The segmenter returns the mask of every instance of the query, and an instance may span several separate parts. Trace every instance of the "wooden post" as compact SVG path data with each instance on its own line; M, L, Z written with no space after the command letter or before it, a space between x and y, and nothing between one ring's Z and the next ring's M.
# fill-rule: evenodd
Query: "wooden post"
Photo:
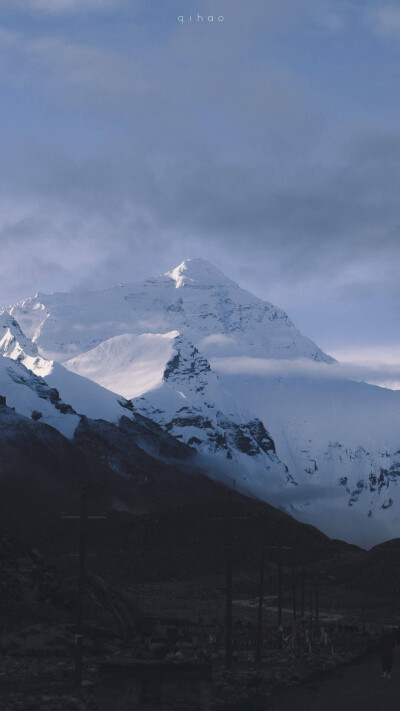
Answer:
M310 634L312 630L313 605L313 592L312 581L310 581L309 596L309 622Z
M261 552L260 561L260 579L259 596L258 619L257 640L256 657L256 661L258 664L261 660L262 652L262 634L263 612L264 583L264 556Z
M319 625L319 580L317 576L315 584L315 609L316 607L315 617L316 627L318 631Z
M279 548L278 559L278 627L281 628L282 624L282 553L281 548Z
M79 550L77 554L73 553L69 555L73 557L78 557L77 611L76 634L75 645L75 668L74 681L76 689L82 686L83 655L84 627L85 601L86 577L86 560L87 556L86 549L86 536L88 519L106 519L107 514L88 516L87 509L87 494L85 486L81 495L81 510L79 515L72 515L62 514L63 519L79 520L80 524L79 531Z
M85 590L86 578L86 538L87 516L87 499L86 494L84 491L81 496L81 509L80 524L79 547L78 593L77 608L76 642L75 659L75 688L81 687L82 683L83 653L84 617Z
M225 646L225 656L226 666L229 670L232 665L232 549L231 545L228 545L226 551L226 623Z
M301 607L301 618L304 618L305 612L305 567L304 560L302 564L301 583L301 599L300 603Z
M278 558L277 565L278 563L277 575L277 588L278 586L277 594L278 598L277 602L278 612L278 629L279 637L278 644L280 649L283 643L282 614L282 550L292 550L292 547L288 546L283 547L280 539L278 546L268 546L268 549L274 550L278 549Z
M292 567L292 594L293 616L293 622L296 622L297 615L296 594L296 582L295 569L293 565Z
M280 543L279 547L278 558L278 630L279 636L278 645L281 650L283 642L282 615L282 549Z
M213 517L209 520L219 520L227 522L226 566L226 599L225 622L225 663L227 668L231 668L232 664L232 628L233 624L232 615L232 525L234 520L248 520L248 516L242 516L232 517L232 498L233 490L228 490L228 516ZM235 481L232 483L235 485Z

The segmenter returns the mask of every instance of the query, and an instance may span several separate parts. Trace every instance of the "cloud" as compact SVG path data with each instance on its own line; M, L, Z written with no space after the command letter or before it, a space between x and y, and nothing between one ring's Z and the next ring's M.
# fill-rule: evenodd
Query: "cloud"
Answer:
M173 267L187 254L198 254L214 262L246 287L291 309L301 302L315 311L323 304L365 303L372 299L397 297L399 290L396 264L400 258L399 170L400 136L393 109L380 100L380 78L363 77L344 52L338 64L336 38L351 30L355 3L329 0L256 0L245 8L241 0L221 0L219 5L228 22L205 35L195 27L178 27L164 0L146 8L139 21L127 12L123 22L116 11L109 29L102 24L94 31L69 21L12 24L0 32L0 77L4 123L1 188L10 216L0 218L1 235L9 252L9 276L1 285L0 303L40 290L98 287L118 281L129 281ZM72 10L74 3L41 2L42 11ZM38 7L38 2L19 1L19 7ZM331 38L321 54L321 39L328 33ZM28 269L29 258L38 261L34 271ZM54 267L40 270L40 259ZM124 3L103 3L115 10ZM81 0L76 10L90 7ZM204 0L206 10L216 3Z
M259 375L279 377L283 376L290 377L306 377L330 379L349 379L372 384L396 390L400 388L400 345L396 348L391 348L392 358L387 361L379 355L379 348L371 350L375 357L362 361L335 362L330 364L317 362L303 358L291 360L254 358L242 356L236 357L215 357L210 359L211 367L218 372L229 374ZM394 356L397 350L397 358Z
M340 539L367 549L379 543L394 538L389 524L383 521L375 518L367 518L366 513L359 511L354 507L342 506L340 510ZM290 512L297 520L314 525L321 531L332 538L337 538L338 532L338 504L331 505L327 500L322 499L318 502L318 506L308 508L307 506L295 508Z
M365 365L372 365L376 362L388 367L392 366L397 367L400 363L400 344L397 344L388 346L380 345L356 347L354 346L340 347L334 350L333 356L342 362L352 363L356 362Z
M235 345L235 340L233 337L222 334L213 334L206 337L200 341L199 346L200 348L208 346L224 347L228 345Z
M383 37L391 38L400 36L400 8L398 5L390 4L386 4L381 6L367 11L367 16L369 24L373 31Z
M75 11L81 11L105 9L112 10L125 0L10 0L3 0L3 5L7 4L12 7L23 10L36 11L52 14Z
M25 65L25 83L45 83L47 96L49 91L66 105L71 100L77 103L83 102L94 110L99 110L99 102L103 107L108 104L123 101L125 105L127 101L137 97L146 90L145 82L139 79L134 60L111 50L82 43L69 41L64 38L50 35L31 37L23 33L0 28L0 51L7 60L2 73L0 65L0 75L8 81L10 69L14 68L16 63L22 61Z
M315 483L311 485L302 483L299 487L295 486L291 486L285 489L272 490L268 494L268 502L275 506L286 506L291 504L295 505L302 504L308 504L314 501L332 501L332 499L340 498L344 497L343 491L337 486L329 486Z

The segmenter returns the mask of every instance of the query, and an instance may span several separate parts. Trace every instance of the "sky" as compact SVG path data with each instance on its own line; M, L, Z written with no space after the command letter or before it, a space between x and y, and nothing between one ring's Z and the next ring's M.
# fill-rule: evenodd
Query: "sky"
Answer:
M93 289L116 283L133 281L167 271L188 257L199 256L209 260L248 290L282 307L304 333L337 358L371 367L400 371L399 303L400 291L400 5L379 0L146 0L0 0L0 307L41 292Z

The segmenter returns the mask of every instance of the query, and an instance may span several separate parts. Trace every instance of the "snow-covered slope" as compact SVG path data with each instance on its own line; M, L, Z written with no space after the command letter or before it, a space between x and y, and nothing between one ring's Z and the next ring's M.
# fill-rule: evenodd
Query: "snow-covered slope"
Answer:
M208 362L188 340L181 336L176 336L173 353L166 366L161 386L132 401L135 410L160 424L177 439L196 448L203 455L213 456L213 474L230 483L234 482L241 491L265 498L272 489L282 489L295 483L276 454L274 443L260 420L245 408L239 407L234 397L221 385L217 376L212 370Z
M0 355L6 356L15 360L28 356L34 358L38 357L38 352L37 347L30 339L25 336L16 320L7 311L3 310L0 313Z
M64 366L70 370L94 381L114 392L119 393L130 399L138 396L161 385L166 362L170 359L173 351L172 346L174 339L180 334L176 331L159 334L145 333L138 335L128 333L105 340L93 349L89 350L70 360L64 362Z
M209 263L201 259L187 260L170 272L137 284L120 285L102 291L73 294L39 294L12 307L11 313L19 323L23 331L38 347L41 354L48 358L63 362L91 349L109 339L126 334L165 334L175 330L183 334L209 357L218 354L242 354L262 357L289 358L307 357L317 361L332 362L332 358L325 354L309 339L302 335L282 310L242 289Z
M118 418L120 396L132 399L134 409L160 424L175 437L199 450L211 475L235 478L238 487L281 505L333 535L361 542L381 540L394 534L400 520L400 393L338 378L330 367L334 360L300 332L282 310L248 293L203 259L187 260L166 274L135 284L119 285L102 291L77 294L39 294L16 305L5 315L0 348L7 357L17 358L31 369L42 374L78 412L85 412L68 393L80 390L79 382L67 379L82 377L80 397L94 402L91 417ZM88 381L111 395L116 410L111 416L96 403L96 393L88 390ZM307 361L307 376L293 376L293 364ZM265 363L281 362L279 377L258 366ZM241 367L228 367L233 361Z
M15 408L19 414L38 420L55 428L65 436L71 438L79 422L79 417L71 407L62 401L57 390L50 388L45 381L28 370L22 363L14 361L8 358L0 358L0 395L6 398L7 405Z
M247 372L228 374L220 370L218 374L221 383L254 412L266 424L275 443L277 452L299 485L298 496L292 500L278 495L275 501L296 505L295 515L304 520L310 520L330 535L338 537L343 536L363 545L394 536L400 521L400 391L394 391L363 383L328 377L294 377L290 374L277 377L251 374L251 366L247 362Z
M116 423L125 412L123 398L89 379L69 371L59 363L39 356L37 346L26 337L15 318L4 310L0 315L0 364L2 368L3 377L0 383L0 393L6 396L10 405L23 415L31 415L32 409L41 412L45 421L53 426L66 436L72 436L79 419L75 416L66 421L64 417L60 417L60 411L55 415L54 410L46 411L34 405L32 393L45 390L57 392L59 398L78 414L95 419L103 419ZM23 389L13 387L17 381L29 385L30 393ZM1 359L2 354L7 360ZM15 361L13 365L8 360ZM52 420L45 420L48 416Z

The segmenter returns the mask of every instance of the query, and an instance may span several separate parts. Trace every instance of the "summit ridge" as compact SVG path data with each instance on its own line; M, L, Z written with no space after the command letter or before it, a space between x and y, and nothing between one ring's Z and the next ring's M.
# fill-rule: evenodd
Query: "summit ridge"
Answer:
M229 278L220 270L211 263L204 259L199 257L186 259L179 265L164 275L174 280L177 288L185 286L203 287L216 287L226 285L235 286L239 288L237 284Z

